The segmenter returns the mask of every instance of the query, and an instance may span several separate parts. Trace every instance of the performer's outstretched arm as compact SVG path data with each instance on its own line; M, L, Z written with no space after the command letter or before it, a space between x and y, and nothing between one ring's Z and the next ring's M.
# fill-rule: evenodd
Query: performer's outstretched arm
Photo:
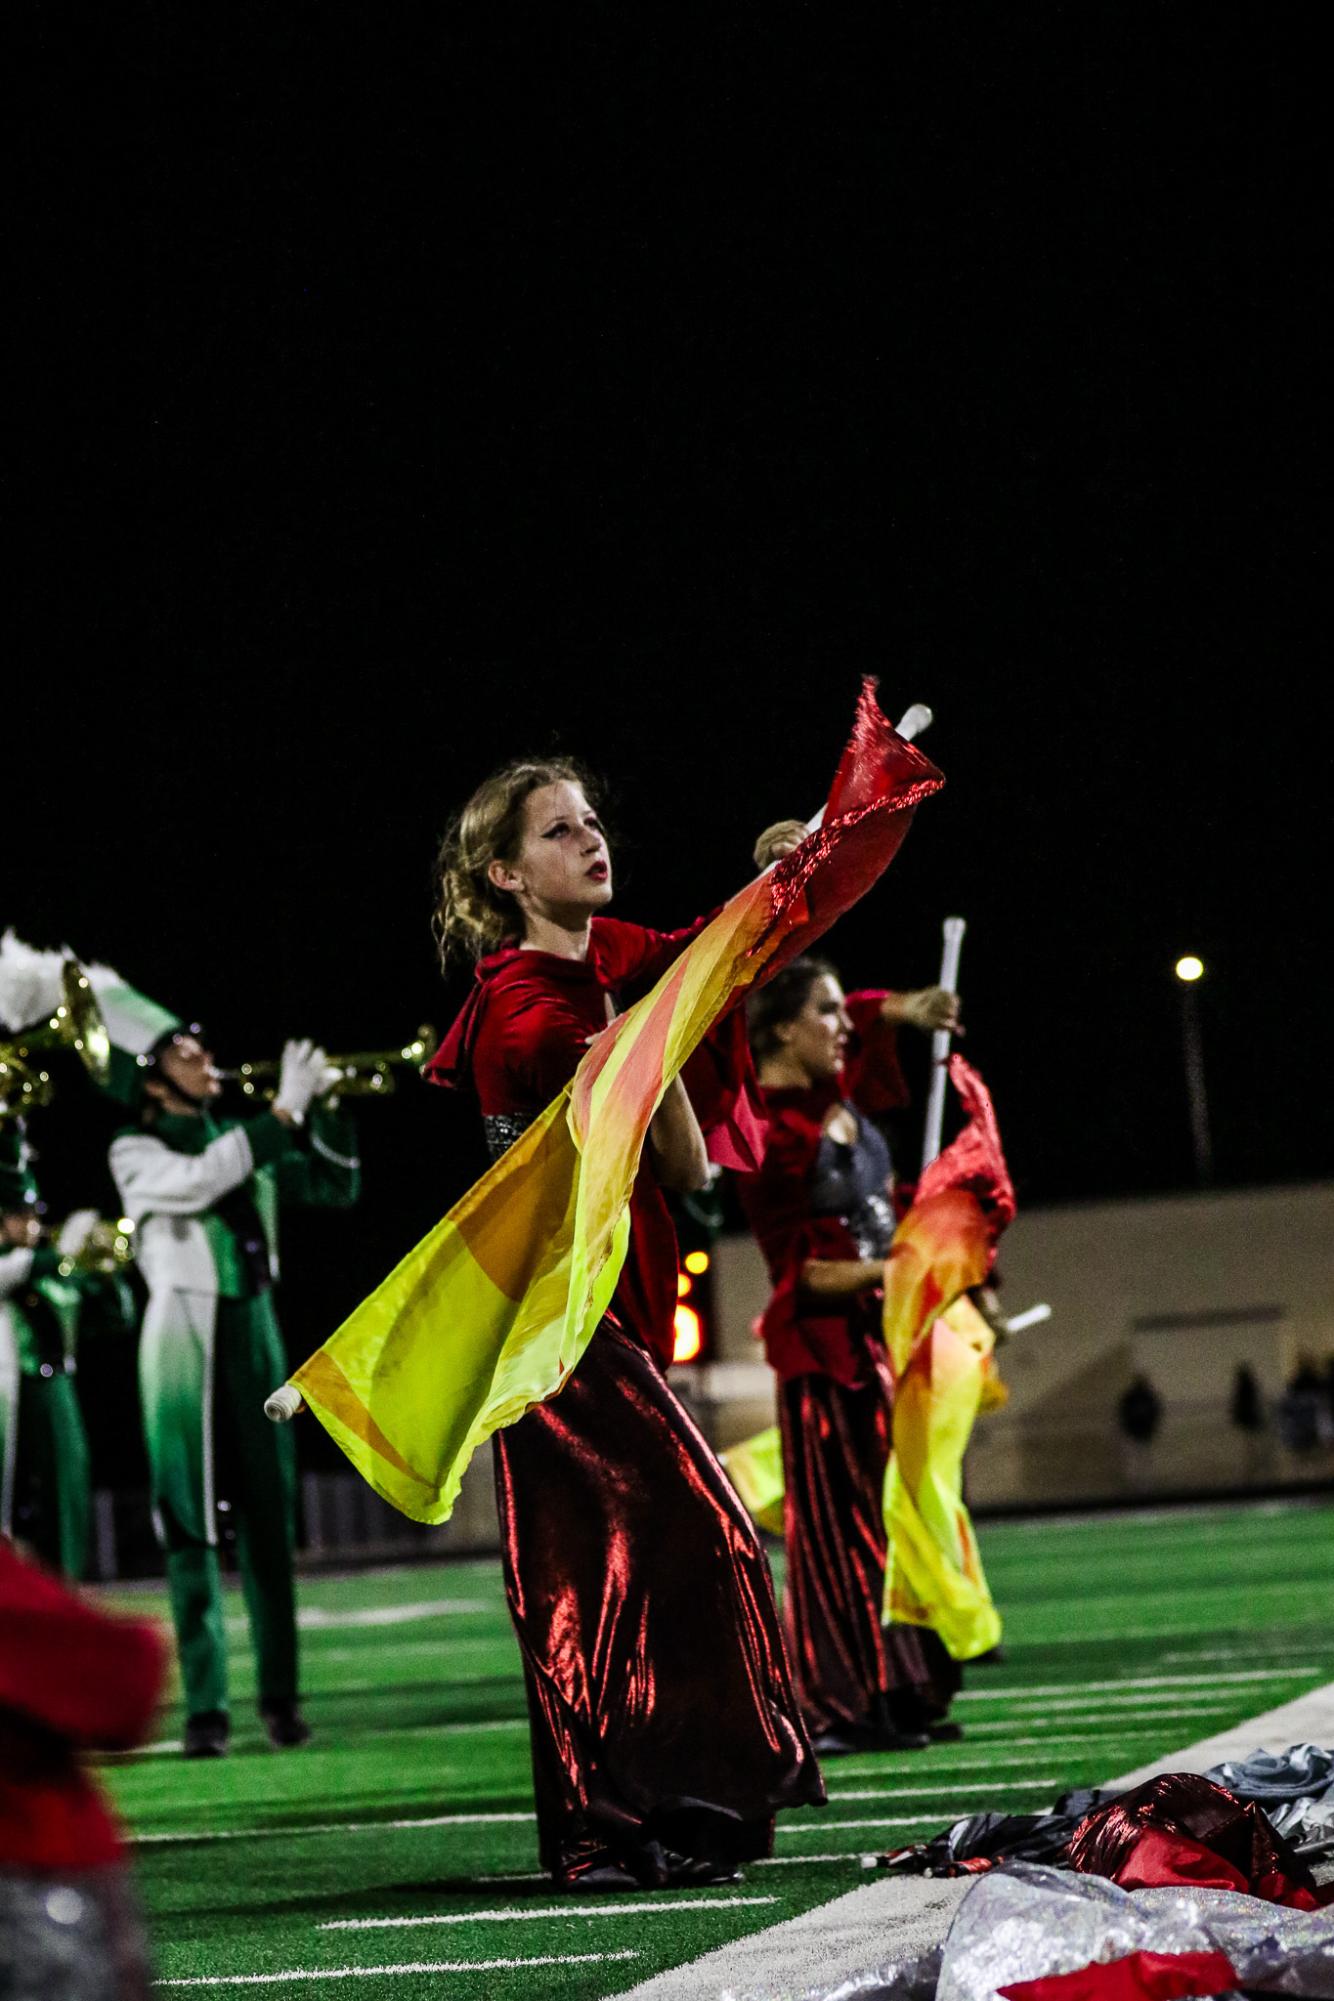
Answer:
M659 1181L671 1191L684 1194L696 1192L708 1184L709 1164L703 1134L680 1077L669 1086L650 1128L649 1137Z

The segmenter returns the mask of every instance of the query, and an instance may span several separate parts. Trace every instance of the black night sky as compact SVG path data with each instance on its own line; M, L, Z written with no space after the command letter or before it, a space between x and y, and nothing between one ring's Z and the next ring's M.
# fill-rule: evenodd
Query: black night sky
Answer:
M828 942L850 981L915 985L935 976L942 917L964 913L968 1052L991 1082L1023 1201L1043 1203L1189 1187L1192 1169L1173 958L1197 950L1219 1180L1238 1186L1330 1172L1324 1005L1309 963L1324 911L1302 879L1323 835L1331 777L1317 663L1309 123L1281 11L744 4L702 10L139 6L92 18L76 51L49 8L29 14L14 93L20 252L10 306L23 345L8 479L18 637L5 684L6 779L17 791L0 918L37 943L69 943L208 1025L223 1060L274 1053L292 1032L355 1049L450 1018L429 935L432 851L448 814L498 759L561 745L606 777L626 916L675 925L737 886L761 825L820 803L865 671L893 711L925 699L939 718L925 746L948 775L881 887ZM293 1223L284 1319L302 1353L384 1272L467 1181L467 1119L416 1086L365 1116L366 1198L356 1218ZM113 1116L73 1079L35 1133L55 1209L95 1194Z

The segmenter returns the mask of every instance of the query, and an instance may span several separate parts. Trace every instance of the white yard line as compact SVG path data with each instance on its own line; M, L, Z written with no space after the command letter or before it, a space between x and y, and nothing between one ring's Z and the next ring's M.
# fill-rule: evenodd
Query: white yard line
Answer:
M1142 1728L1162 1720L1217 1713L1232 1706L1230 1702L1209 1701L1180 1704L1144 1698L1142 1702L1130 1704L1100 1704L1089 1707L1086 1713L1077 1708L1066 1710L1067 1720L1074 1723L1094 1723L1105 1715L1108 1731L1135 1724ZM1058 1714L1059 1706L1053 1705L1034 1713L1003 1720L970 1722L966 1733L968 1740L1004 1735L1015 1727L1032 1726L1045 1714Z
M1240 1670L1222 1674L1173 1674L1080 1681L1076 1684L1068 1683L964 1690L956 1699L962 1701L1026 1700L1052 1696L1071 1696L1076 1689L1087 1692L1115 1692L1146 1688L1183 1689L1202 1684L1212 1686L1319 1674L1322 1670L1319 1664L1305 1663L1276 1671L1269 1668Z
M1106 1782L1110 1786L1127 1789L1161 1773L1180 1771L1202 1773L1222 1762L1244 1760L1260 1747L1278 1754L1302 1742L1327 1744L1334 1740L1334 1682L1228 1728L1214 1735Z
M133 1834L132 1845L206 1843L236 1840L285 1838L295 1840L310 1836L410 1830L439 1827L533 1822L535 1815L530 1812L496 1811L374 1821L267 1826L233 1829L212 1829L193 1832L182 1830Z
M447 1914L326 1921L314 1927L320 1931L361 1931L481 1923L515 1923L528 1921L579 1920L697 1910L764 1907L778 1903L776 1895L624 1901L602 1906L571 1903L536 1909L520 1907Z
M1060 1778L1045 1776L1040 1778L1005 1780L995 1783L962 1783L941 1785L929 1779L917 1786L861 1790L829 1790L829 1801L862 1801L930 1797L935 1798L955 1794L964 1794L971 1798L998 1793L1007 1794L1023 1790L1058 1790L1062 1787Z
M341 1611L308 1605L300 1609L297 1621L299 1629L309 1632L334 1629L383 1627L415 1622L440 1615L455 1614L488 1613L495 1609L492 1602L466 1599L439 1599L408 1604L384 1606ZM246 1634L250 1628L245 1616L230 1616L224 1623L229 1633Z
M196 1976L159 1979L154 1984L159 1987L201 1987L246 1986L353 1978L369 1978L440 1973L474 1973L525 1968L630 1961L639 1955L632 1948L615 1951L468 1961L419 1962L363 1967L294 1969L276 1973Z

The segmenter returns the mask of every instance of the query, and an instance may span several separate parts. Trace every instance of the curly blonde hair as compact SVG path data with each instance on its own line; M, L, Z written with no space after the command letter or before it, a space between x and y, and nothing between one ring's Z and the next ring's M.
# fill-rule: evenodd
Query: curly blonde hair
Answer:
M537 789L563 781L580 785L591 799L595 790L587 773L572 759L516 760L489 776L474 792L444 834L437 860L438 899L432 922L443 968L452 953L478 958L493 950L521 927L519 910L512 896L491 882L488 871L493 860L514 861L522 838L524 801Z

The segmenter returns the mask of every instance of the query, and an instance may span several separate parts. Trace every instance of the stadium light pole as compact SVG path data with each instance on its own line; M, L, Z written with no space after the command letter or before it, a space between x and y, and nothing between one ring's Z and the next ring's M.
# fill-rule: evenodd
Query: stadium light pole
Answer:
M1177 959L1174 970L1180 993L1184 1060L1197 1179L1202 1186L1208 1186L1213 1180L1213 1154L1201 1035L1198 988L1206 970L1199 956L1188 954Z

